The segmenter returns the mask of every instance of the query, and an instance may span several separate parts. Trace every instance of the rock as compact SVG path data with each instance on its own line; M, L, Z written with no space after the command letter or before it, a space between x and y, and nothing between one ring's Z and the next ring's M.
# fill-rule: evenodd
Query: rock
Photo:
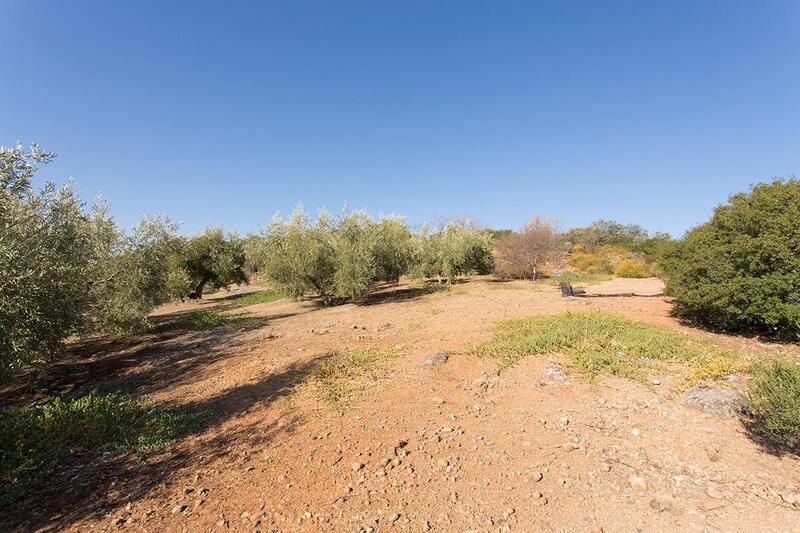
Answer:
M629 432L634 436L639 436L641 432L640 431L637 427L635 427Z
M171 509L172 514L176 514L185 512L188 508L188 505L184 504L180 504L175 506Z
M534 482L538 482L542 480L543 478L543 473L541 472L534 472L531 478Z
M652 498L649 503L650 507L658 512L671 511L675 508L675 499L671 495L663 494L664 495L659 495Z
M357 471L361 469L365 466L363 463L356 462L351 464L351 468L353 471Z
M656 378L651 381L652 384L657 386L661 384L663 382L660 379Z
M722 389L700 385L688 389L682 396L681 403L685 406L700 410L706 413L725 418L730 418L735 417L743 412L743 396L740 392L730 389Z
M445 364L450 356L445 352L439 352L434 355L429 356L425 358L423 362L423 366L437 366Z
M557 366L548 366L544 368L543 373L547 376L561 381L565 381L569 379L568 375L561 368Z
M708 457L711 462L718 462L720 459L720 450L717 448L706 448L706 453Z
M396 522L400 517L401 516L397 513L395 513L390 516L389 517L389 521L392 522Z
M640 489L644 490L647 488L647 484L645 478L640 476L632 475L629 478L629 482L631 486L635 489Z
M540 492L537 492L533 493L533 502L532 502L534 506L542 506L547 504L548 503L548 499Z

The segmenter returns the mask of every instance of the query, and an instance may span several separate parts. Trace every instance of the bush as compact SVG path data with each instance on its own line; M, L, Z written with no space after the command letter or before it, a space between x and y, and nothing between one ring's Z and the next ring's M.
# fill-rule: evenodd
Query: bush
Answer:
M754 417L753 430L772 444L792 449L797 448L800 443L800 367L795 363L776 359L771 365L755 365L749 392L749 407Z
M675 297L679 314L711 327L731 331L754 330L771 332L785 338L796 339L800 337L800 191L800 181L792 179L754 186L750 192L733 195L728 203L717 208L709 222L694 229L668 253L662 265L666 281L666 292Z
M582 245L577 245L573 247L570 261L571 265L578 271L591 274L612 274L617 265L630 255L628 251L618 246L610 245L604 245L597 248L590 252Z
M64 400L57 398L43 405L26 408L3 408L0 412L0 500L6 499L23 490L31 483L43 478L61 461L70 455L102 449L106 451L123 450L145 452L165 445L189 430L197 423L195 417L169 410L157 409L144 399L120 393L103 395L92 393L81 398Z
M618 277L625 278L644 278L653 275L644 259L636 258L632 258L630 259L625 259L620 261L614 269L613 274Z
M535 217L524 226L520 232L511 233L500 240L496 248L496 272L503 276L527 279L535 278L537 273L544 265L558 260L561 254L561 238L556 221Z

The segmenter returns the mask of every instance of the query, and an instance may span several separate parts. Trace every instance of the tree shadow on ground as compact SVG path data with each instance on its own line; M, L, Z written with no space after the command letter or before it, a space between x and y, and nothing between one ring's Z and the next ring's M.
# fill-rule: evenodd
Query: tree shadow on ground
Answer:
M235 450L257 449L295 431L305 420L299 415L285 416L269 423L261 418L250 420L240 417L254 407L264 408L288 394L306 378L324 354L301 363L291 365L247 384L235 387L209 399L179 406L191 412L206 414L200 429L194 434L162 450L141 456L129 453L120 455L87 454L75 457L58 467L46 482L30 488L25 495L13 502L0 507L4 531L54 531L63 529L87 519L107 520L110 527L122 514L126 520L131 513L125 514L125 506L139 501L153 491L163 490L175 480L194 479L198 472L223 460L234 463L243 459ZM164 497L161 508L153 510L162 514L170 512L170 504ZM140 528L146 525L141 514L134 514L132 520Z
M376 286L376 289L362 297L353 303L360 306L369 306L409 301L432 294L439 293L445 293L450 290L451 286L467 283L467 280L456 280L453 284L449 285L440 284L435 281L428 281L420 286L399 286L396 284L389 284Z

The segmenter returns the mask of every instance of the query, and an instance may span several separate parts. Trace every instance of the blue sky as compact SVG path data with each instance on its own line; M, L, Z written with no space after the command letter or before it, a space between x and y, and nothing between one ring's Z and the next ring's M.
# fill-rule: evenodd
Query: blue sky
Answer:
M125 227L154 210L171 215L190 234L211 223L246 232L258 229L277 210L288 212L300 201L309 209L350 207L405 215L411 224L467 216L492 227L518 227L534 213L559 219L565 228L607 217L677 234L707 219L714 206L754 183L800 171L800 1L539 2L527 1L315 2L42 1L0 0L4 78L0 84L0 144L37 141L60 157L40 174L59 183L72 175L86 199L102 192Z

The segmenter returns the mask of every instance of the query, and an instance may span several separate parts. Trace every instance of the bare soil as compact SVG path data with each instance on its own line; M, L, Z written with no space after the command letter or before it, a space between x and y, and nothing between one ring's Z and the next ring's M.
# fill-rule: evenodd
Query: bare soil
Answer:
M385 288L360 303L320 309L313 301L281 301L235 309L231 293L218 293L210 299L159 309L156 319L203 308L247 312L263 319L255 329L150 334L128 339L97 339L74 346L76 360L58 367L52 386L58 392L124 389L147 395L164 404L190 408L206 414L202 430L161 451L145 456L78 457L59 468L48 482L11 507L0 510L2 530L133 531L432 531L455 532L551 531L800 531L800 508L793 505L800 492L797 456L771 453L752 440L741 420L710 415L681 404L678 387L666 375L651 387L619 378L602 378L592 384L570 370L567 360L557 354L527 359L498 375L494 361L459 354L489 338L499 319L599 308L671 328L684 334L710 338L726 346L764 356L786 352L798 357L798 348L757 339L714 334L692 328L671 317L672 303L666 297L562 298L557 288L530 289L530 284L478 278L436 294L404 284ZM332 406L302 384L315 363L335 351L391 347L398 353L346 403ZM588 287L590 293L631 292L656 295L662 289L659 279L615 280ZM446 364L423 366L423 359L443 350L451 354ZM4 391L0 403L18 403L33 400L17 391Z

